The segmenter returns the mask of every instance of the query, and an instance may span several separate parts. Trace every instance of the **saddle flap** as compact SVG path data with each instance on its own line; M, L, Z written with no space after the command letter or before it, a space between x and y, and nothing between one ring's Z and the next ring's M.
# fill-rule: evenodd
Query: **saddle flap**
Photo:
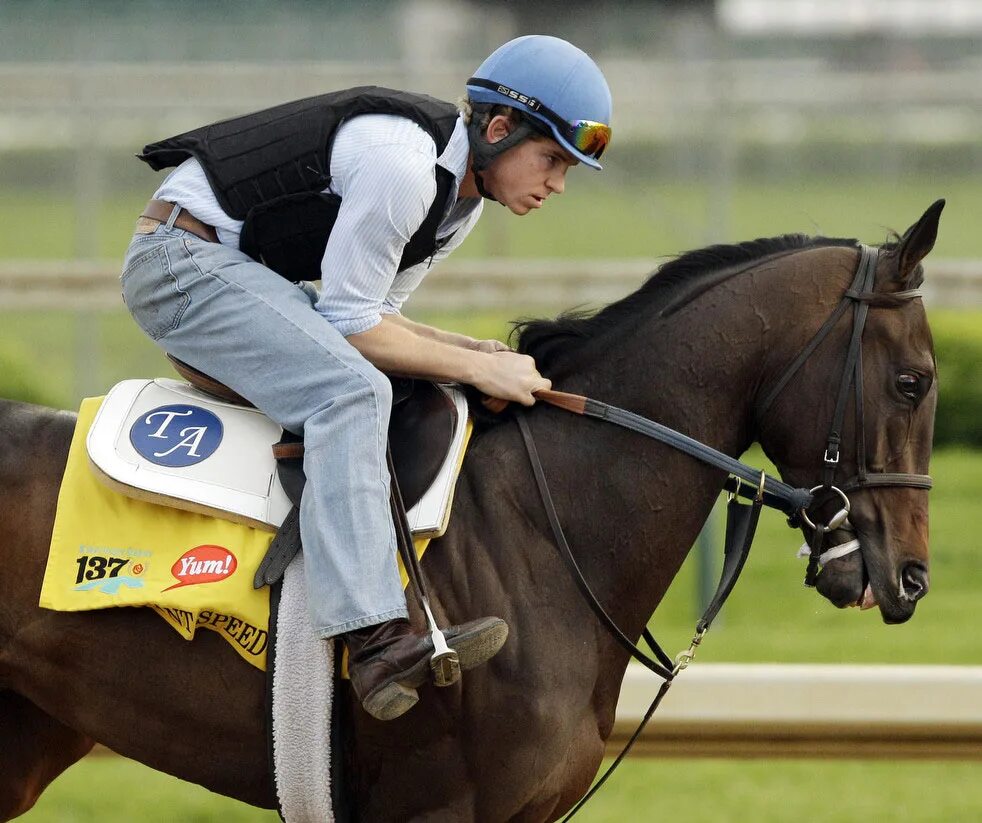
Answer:
M256 409L224 401L179 381L162 378L123 381L112 388L103 400L86 440L90 462L98 479L119 493L151 502L228 519L276 532L291 509L291 496L299 500L301 485L291 488L289 477L281 478L272 448L281 438L282 429ZM414 491L408 520L415 536L438 536L446 530L453 491L470 428L464 393L452 387L422 383L407 395L405 416L393 414L395 437L404 471L396 470L401 483ZM303 482L301 463L297 460L298 484Z
M174 379L126 380L113 387L102 402L86 441L90 461L100 479L115 490L132 497L197 512L212 514L269 530L277 530L291 506L279 482L270 446L280 438L281 428L257 410L226 403Z

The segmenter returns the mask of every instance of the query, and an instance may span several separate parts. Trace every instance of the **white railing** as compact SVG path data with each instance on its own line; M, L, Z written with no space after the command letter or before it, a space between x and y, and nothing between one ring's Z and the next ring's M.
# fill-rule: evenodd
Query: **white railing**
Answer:
M899 758L982 759L982 666L747 664L694 664L678 677L634 750L644 756ZM629 665L617 709L614 734L609 742L608 753L618 750L637 726L662 681L640 666Z
M599 306L621 298L637 288L658 265L655 260L639 259L609 260L515 259L446 261L433 271L411 300L411 310L471 311L480 309L525 311L537 309L554 310L582 305ZM57 294L59 308L100 311L120 308L119 262L31 261L0 261L0 309L18 310L51 308L51 294ZM929 260L925 262L926 279L923 287L929 307L982 307L982 260Z

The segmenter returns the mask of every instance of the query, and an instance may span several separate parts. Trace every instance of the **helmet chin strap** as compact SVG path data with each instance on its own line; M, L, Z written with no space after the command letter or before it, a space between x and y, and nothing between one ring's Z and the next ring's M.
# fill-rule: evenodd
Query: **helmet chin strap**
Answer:
M483 178L483 172L487 170L495 158L517 145L521 142L540 131L532 126L526 119L522 118L505 137L494 143L488 142L482 129L478 127L474 120L468 125L468 134L472 156L471 167L474 173L475 184L481 196L498 203L496 198L487 190Z

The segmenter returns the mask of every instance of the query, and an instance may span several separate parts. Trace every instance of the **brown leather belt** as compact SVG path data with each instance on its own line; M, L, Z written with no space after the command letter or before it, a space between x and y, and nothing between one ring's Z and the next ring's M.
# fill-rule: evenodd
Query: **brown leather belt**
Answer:
M137 233L148 233L156 229L157 224L167 224L176 204L163 200L153 200L149 201L138 221ZM197 219L185 210L182 207L172 225L178 228L189 232L206 241L216 243L218 239L215 228ZM145 220L154 222L148 225L142 222Z

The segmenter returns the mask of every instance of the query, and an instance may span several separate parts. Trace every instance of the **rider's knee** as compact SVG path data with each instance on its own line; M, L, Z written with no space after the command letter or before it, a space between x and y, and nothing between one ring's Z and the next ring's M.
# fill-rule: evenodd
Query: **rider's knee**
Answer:
M391 410L393 393L391 383L387 377L368 363L368 367L348 375L342 387L332 380L315 390L320 402L308 418L308 427L311 420L319 417L329 428L340 423L359 424L373 421L383 430L387 429ZM305 438L310 433L305 428Z

